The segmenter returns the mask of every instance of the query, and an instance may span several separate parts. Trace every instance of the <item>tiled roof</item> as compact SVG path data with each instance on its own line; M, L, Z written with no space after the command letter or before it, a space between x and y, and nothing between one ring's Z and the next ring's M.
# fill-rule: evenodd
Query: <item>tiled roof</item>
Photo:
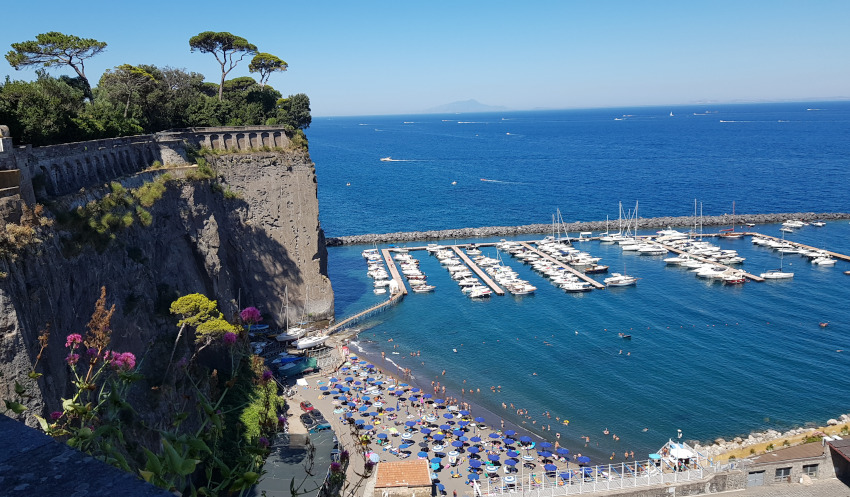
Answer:
M846 459L850 462L850 438L846 439L834 440L828 443L834 450L840 454Z
M375 488L403 487L416 487L431 486L430 472L427 461L423 459L394 462L382 462L377 465L377 479Z
M814 458L819 458L823 456L824 450L823 446L819 443L809 443L785 448L781 448L771 452L761 455L753 460L753 464L768 464L778 462Z

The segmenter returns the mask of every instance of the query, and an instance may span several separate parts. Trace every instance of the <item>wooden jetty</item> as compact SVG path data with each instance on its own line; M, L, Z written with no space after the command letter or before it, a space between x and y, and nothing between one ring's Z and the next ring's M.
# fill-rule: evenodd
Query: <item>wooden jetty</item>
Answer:
M391 294L389 299L372 306L332 325L327 328L327 334L329 335L334 333L354 324L361 319L377 312L390 305L400 302L405 293L400 292Z
M501 295L505 294L504 290L500 287L482 270L456 245L452 245L451 248L472 271L476 273L496 294Z
M796 247L810 250L819 251L826 253L837 259L850 262L850 256L815 247L810 246L789 240L759 233L746 233L750 235L769 239L790 244Z
M381 252L384 258L393 279L398 285L398 291L406 295L407 293L407 289L403 280L392 258L390 249L382 249Z
M746 272L740 269L729 266L713 261L689 254L686 255L693 259L705 263L726 268L728 270L734 271L753 281L760 282L765 282L764 278ZM646 241L664 248L669 251L673 252L680 255L687 253L684 251L657 241L647 239Z
M575 269L568 264L560 261L549 255L533 247L526 242L519 242L522 246L534 252L544 258L556 264L560 267L564 267L568 271L583 280L591 284L595 289L604 289L606 288L605 284L601 283L586 275L586 274Z

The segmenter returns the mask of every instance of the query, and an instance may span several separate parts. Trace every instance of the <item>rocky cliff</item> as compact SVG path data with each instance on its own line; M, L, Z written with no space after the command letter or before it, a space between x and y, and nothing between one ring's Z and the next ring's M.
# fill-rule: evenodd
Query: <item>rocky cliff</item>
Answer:
M38 352L38 334L48 322L52 329L48 351L38 367L44 374L28 408L30 413L55 410L61 396L67 394L68 378L64 362L66 334L84 332L101 286L106 286L108 304L116 303L117 311L112 321L114 350L132 351L150 366L163 362L162 351L169 350L176 334L175 322L168 314L168 306L177 296L198 292L217 300L226 317L251 304L261 310L270 324L284 325L287 315L290 321L327 318L333 316L333 293L326 269L327 257L323 233L319 225L315 170L306 152L228 153L208 158L219 179L174 181L150 210L154 222L146 228L138 223L123 231L101 252L89 245L70 256L61 242L69 237L58 224L44 236L44 241L0 262L0 270L6 274L0 281L0 398L9 398L15 378L25 378Z

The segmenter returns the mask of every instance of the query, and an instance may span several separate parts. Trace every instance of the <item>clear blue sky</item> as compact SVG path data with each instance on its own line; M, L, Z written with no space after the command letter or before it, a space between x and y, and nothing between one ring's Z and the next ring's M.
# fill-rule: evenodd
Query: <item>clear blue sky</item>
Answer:
M198 2L152 0L145 2L101 1L51 2L12 1L0 5L0 49L4 55L13 42L33 39L39 33L55 30L108 42L107 51L88 62L85 72L95 84L104 70L123 63L167 65L202 73L216 83L218 66L211 55L189 52L188 38L204 30L229 31L288 61L290 70L272 76L270 83L285 95L302 92L310 95L314 116L412 113L454 101L471 99L515 109L669 105L705 102L766 101L850 97L850 27L850 0L590 1L367 1L306 1ZM0 78L34 79L34 70L16 71L0 58ZM248 75L246 61L228 77Z

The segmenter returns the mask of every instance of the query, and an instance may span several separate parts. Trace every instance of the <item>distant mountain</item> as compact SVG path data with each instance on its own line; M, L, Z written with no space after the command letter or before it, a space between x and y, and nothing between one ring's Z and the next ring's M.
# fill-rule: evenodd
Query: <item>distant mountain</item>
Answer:
M507 107L486 105L479 102L473 99L462 101L457 101L427 109L423 113L465 113L488 112L502 111L507 110Z

